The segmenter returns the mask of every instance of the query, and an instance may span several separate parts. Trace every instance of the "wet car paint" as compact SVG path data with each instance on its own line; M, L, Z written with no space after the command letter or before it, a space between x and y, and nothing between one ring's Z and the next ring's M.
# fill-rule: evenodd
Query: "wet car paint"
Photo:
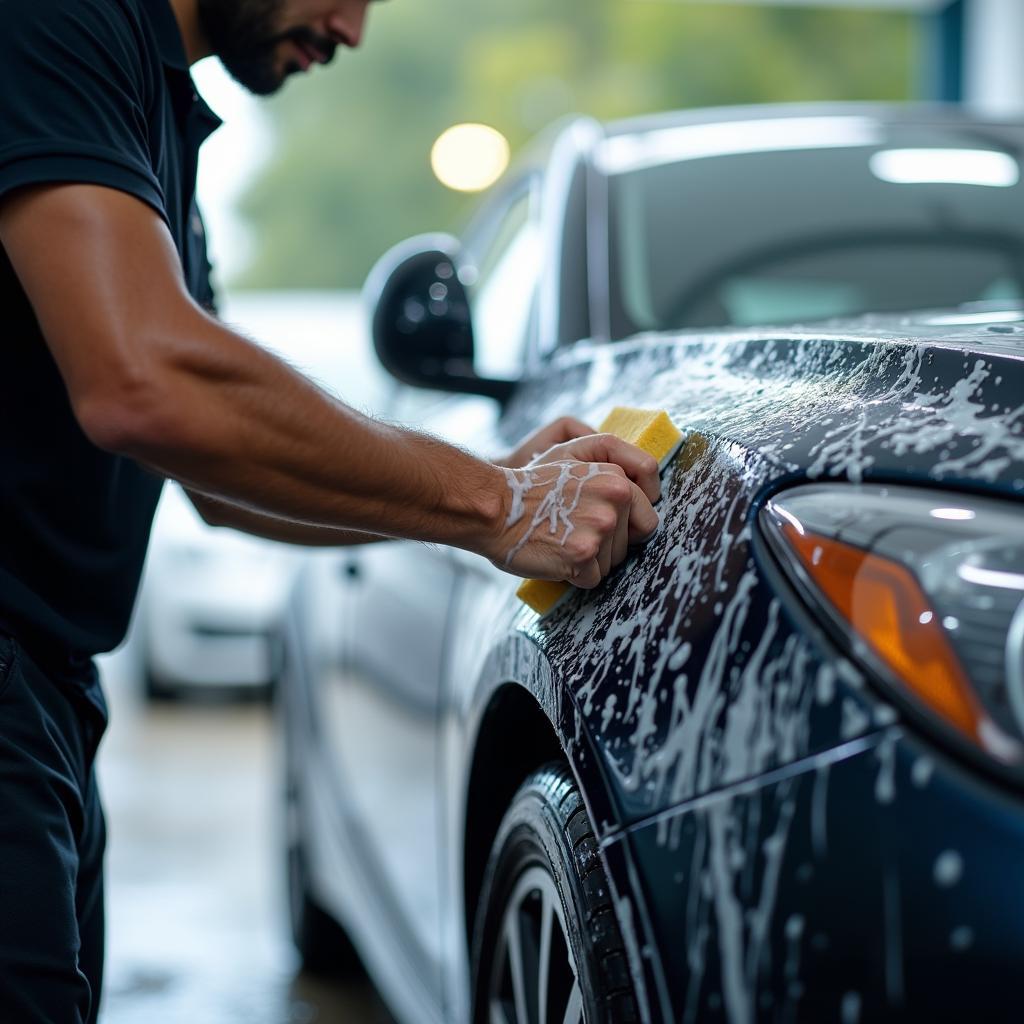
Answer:
M1024 818L1016 801L970 776L896 727L853 742L780 778L751 781L711 795L616 839L643 884L652 914L652 936L663 961L665 988L661 995L674 1020L1007 1021L1019 1019L1016 978L1023 935L1014 867L1024 834Z
M948 925L946 946L930 945L933 926L920 916L903 922L906 897L887 895L905 871L898 859L876 871L877 852L823 839L824 821L861 821L914 849L915 833L891 829L918 791L895 785L897 774L908 775L893 707L778 589L755 547L754 515L767 494L806 479L932 483L1017 496L1024 487L1024 348L1019 327L929 326L926 317L877 319L818 330L646 339L623 345L574 351L520 391L503 424L510 438L548 416L568 411L598 421L612 403L665 408L691 436L667 479L659 535L599 591L578 595L543 620L509 599L486 606L494 647L476 673L459 671L478 713L464 719L466 741L491 696L511 679L530 689L557 729L609 850L630 827L629 845L645 853L631 870L610 858L621 924L629 939L642 1001L653 1019L693 1019L699 1007L735 1022L759 1019L817 1019L822 1011L868 1021L905 1007L908 988L896 979L934 956L952 956L969 933L978 963L1003 936L981 898L967 887L949 896L951 919L981 922ZM826 917L842 942L875 937L876 953L849 961L822 953L809 976L793 959L789 978L777 974L781 950L801 944L804 924L790 897L795 875L810 867L835 886L837 876L857 875L864 898L834 900ZM978 994L954 971L932 995L914 983L914 1004L961 1015L977 1005ZM847 809L848 757L877 814ZM962 821L942 815L933 824L939 846L962 843ZM818 859L786 850L799 831L819 833ZM883 917L849 915L868 898L886 903ZM741 800L717 795L746 785L761 795ZM1007 828L1015 835L1024 817L1011 800ZM696 894L685 913L671 886ZM714 810L685 811L706 796ZM799 766L787 781L763 781ZM821 964L831 964L832 977L821 981Z
M958 958L966 971L1009 933L972 886L950 886L940 942L934 923L918 911L932 891L907 874L913 861L955 851L966 866L992 859L982 831L974 848L964 841L961 817L938 815L925 844L919 818L939 814L927 787L906 784L929 758L939 791L938 754L908 755L901 717L781 584L754 526L757 509L778 489L810 480L887 481L1019 496L1024 478L1024 345L1017 325L936 325L927 317L873 319L801 330L654 336L612 346L577 345L520 388L490 437L475 433L477 445L495 450L559 412L598 421L613 403L666 408L689 438L665 479L660 533L597 591L577 594L543 620L515 600L515 582L482 560L457 552L429 552L455 571L436 721L393 681L390 700L441 737L443 808L441 963L445 1020L466 1020L469 980L463 851L468 786L487 713L509 685L526 689L553 725L598 829L645 1019L804 1020L873 1020L900 1013L910 999L962 1013L954 995L977 1002L954 969L932 1000L918 978L929 957ZM374 870L363 893L338 891L336 904L357 941L374 950L375 977L398 1007L423 1006L424 990L407 955L399 979L387 965L388 935L402 909L372 896L387 889ZM1014 798L999 798L1000 814L978 810L1015 836L1024 817ZM334 777L322 811L346 804L346 782L323 763L318 775ZM386 619L376 625L384 644L404 644L403 665L418 642L412 633L388 637ZM883 833L904 850L886 860L876 847ZM913 830L893 828L913 806ZM876 845L856 842L866 829Z
M965 330L958 349L951 328L942 346L848 333L681 341L655 339L572 359L562 372L550 371L529 399L550 414L574 408L597 420L610 403L636 402L667 409L681 427L692 432L667 481L659 535L595 595L581 597L546 620L523 623L577 703L602 752L622 823L853 737L873 724L858 700L863 680L853 665L786 628L778 598L765 588L751 548L754 512L769 493L802 480L933 482L1012 493L1024 489L1024 379L1018 358L984 353L984 338ZM805 691L830 696L799 732ZM733 729L762 742L740 745L716 728L726 709Z

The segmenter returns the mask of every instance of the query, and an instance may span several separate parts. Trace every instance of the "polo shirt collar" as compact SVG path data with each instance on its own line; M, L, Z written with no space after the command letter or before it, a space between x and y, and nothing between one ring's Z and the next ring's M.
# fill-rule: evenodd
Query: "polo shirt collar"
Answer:
M177 20L169 0L144 0L145 7L149 15L162 62L165 66L183 74L187 80L187 99L191 101L191 113L193 141L197 146L222 124L222 120L206 103L196 89L191 77L183 40Z

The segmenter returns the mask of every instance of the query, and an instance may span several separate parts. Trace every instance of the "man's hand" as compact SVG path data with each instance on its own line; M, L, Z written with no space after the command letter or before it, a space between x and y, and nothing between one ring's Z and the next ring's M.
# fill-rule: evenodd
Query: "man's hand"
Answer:
M661 495L658 463L651 455L611 435L591 435L553 446L522 469L505 468L509 497L504 525L498 539L498 553L491 558L500 568L526 577L568 581L586 590L594 587L625 559L629 545L647 539L657 528L659 519L651 504Z
M511 468L520 468L537 458L552 447L581 437L597 434L594 429L578 419L564 416L539 429L525 438L514 451L504 458L495 461L499 465Z

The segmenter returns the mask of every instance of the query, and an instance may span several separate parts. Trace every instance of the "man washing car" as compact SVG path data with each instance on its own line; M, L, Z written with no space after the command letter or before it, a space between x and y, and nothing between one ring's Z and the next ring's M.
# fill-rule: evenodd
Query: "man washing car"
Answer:
M197 152L218 121L194 91L188 66L213 53L244 86L261 95L275 91L289 75L330 59L337 47L360 44L369 0L8 0L0 6L0 290L3 304L3 366L0 377L0 1019L13 1022L96 1021L103 957L102 863L104 828L92 767L106 712L91 656L116 645L126 632L162 478L180 480L207 521L294 543L336 545L394 536L450 544L484 555L512 573L594 586L657 526L658 474L654 460L637 449L563 419L531 438L502 465L485 461L430 437L373 421L331 398L293 369L215 320L202 225L193 200Z

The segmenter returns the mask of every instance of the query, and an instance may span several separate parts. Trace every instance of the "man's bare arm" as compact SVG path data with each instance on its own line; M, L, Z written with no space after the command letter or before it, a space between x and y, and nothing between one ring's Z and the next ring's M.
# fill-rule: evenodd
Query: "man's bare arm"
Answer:
M188 489L186 494L204 521L210 526L232 528L263 538L294 544L325 547L361 545L391 539L380 535L329 527L313 526L256 512ZM494 460L496 465L519 469L554 445L595 433L594 429L581 421L562 416L524 438L513 452Z
M392 539L381 535L330 527L309 525L253 511L188 489L186 494L204 521L210 526L231 528L267 539L298 545L327 547L364 545ZM594 429L581 421L563 416L551 422L523 439L514 451L494 461L496 465L519 469L554 445L596 433Z
M158 216L138 200L117 191L89 186L48 186L11 198L0 214L0 236L28 294L65 381L80 424L98 446L132 456L197 489L239 504L305 523L371 529L385 522L394 534L476 544L500 514L500 488L496 468L435 440L374 422L332 398L274 356L209 317L187 295L171 236Z
M185 492L204 521L210 526L232 528L258 537L290 544L320 547L334 547L363 545L392 539L381 535L326 526L310 525L257 512L192 491Z
M524 527L549 494L562 501L567 481L552 472L536 477L528 488L513 489L510 472L429 437L373 421L331 397L279 359L209 317L187 294L173 240L159 216L141 201L115 190L85 185L46 185L18 192L0 205L0 239L33 305L83 430L97 446L132 457L193 489L238 506L296 522L447 543L479 552L520 573L581 580L581 585L597 585L626 517L632 536L651 531L658 521L647 499L657 496L657 471L635 454L616 448L615 462L577 485L571 535L546 537L536 528L524 542Z

